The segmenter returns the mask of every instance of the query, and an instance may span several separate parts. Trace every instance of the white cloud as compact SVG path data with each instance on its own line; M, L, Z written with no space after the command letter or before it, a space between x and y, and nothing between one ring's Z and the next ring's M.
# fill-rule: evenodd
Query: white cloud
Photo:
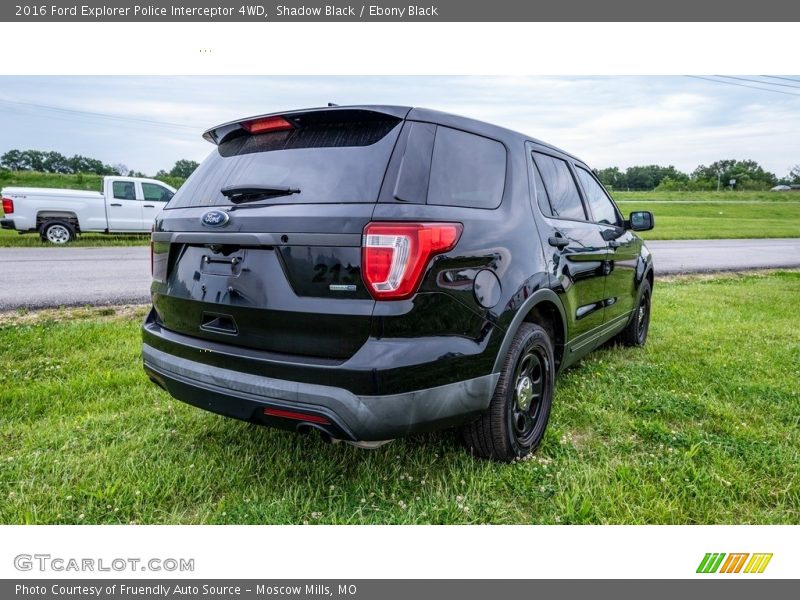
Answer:
M671 164L686 171L721 158L752 158L780 176L800 159L800 99L682 77L493 77L443 77L1 77L1 97L11 101L62 107L73 110L118 115L132 121L6 105L0 114L0 151L16 148L54 149L66 153L81 153L152 173L182 158L202 159L212 148L199 136L206 128L232 119L286 109L325 105L328 101L344 104L395 104L427 107L481 119L518 130L563 148L598 167L656 163ZM141 120L181 125L152 125Z

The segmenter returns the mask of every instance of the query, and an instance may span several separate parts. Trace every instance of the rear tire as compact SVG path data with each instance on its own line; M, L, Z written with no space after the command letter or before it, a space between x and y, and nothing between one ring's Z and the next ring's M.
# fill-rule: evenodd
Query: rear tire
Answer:
M546 331L537 324L523 323L515 336L505 359L494 395L488 408L478 420L463 427L462 438L466 446L474 455L499 461L508 462L524 457L536 449L544 435L552 404L555 365L552 341Z
M649 328L651 304L651 284L646 278L641 285L639 296L639 300L630 321L624 330L618 334L616 341L624 346L640 347L645 345L647 339Z
M40 229L40 234L42 241L60 245L68 243L76 238L76 232L74 227L69 223L65 221L55 220L50 220L43 223Z

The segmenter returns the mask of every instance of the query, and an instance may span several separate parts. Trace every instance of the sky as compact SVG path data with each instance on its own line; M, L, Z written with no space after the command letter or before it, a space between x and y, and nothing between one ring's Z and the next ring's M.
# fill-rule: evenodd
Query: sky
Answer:
M208 77L72 76L0 77L0 153L13 149L55 150L66 155L80 154L149 174L168 169L179 159L203 160L213 147L200 137L204 130L226 121L277 111L335 104L393 104L425 107L465 115L517 130L568 151L597 168L651 164L672 165L685 172L724 158L753 159L780 178L800 162L800 76L793 75L756 86L773 91L740 86L754 84L728 77L727 83L683 76L427 77L322 76L318 77Z

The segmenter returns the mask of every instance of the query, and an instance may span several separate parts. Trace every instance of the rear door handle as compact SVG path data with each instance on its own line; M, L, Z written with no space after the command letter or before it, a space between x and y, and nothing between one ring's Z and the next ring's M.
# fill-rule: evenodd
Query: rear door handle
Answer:
M562 249L569 245L570 241L568 238L561 237L557 236L552 236L548 238L548 244L559 249Z
M148 208L153 208L156 206L149 204L145 204L147 205L143 205L143 207Z
M123 205L120 203L111 203L110 206L115 207L120 207Z

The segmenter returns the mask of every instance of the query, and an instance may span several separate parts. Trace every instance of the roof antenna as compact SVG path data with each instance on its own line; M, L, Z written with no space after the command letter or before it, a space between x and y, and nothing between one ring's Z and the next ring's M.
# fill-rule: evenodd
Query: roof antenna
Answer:
M328 107L338 107L339 105L335 103L329 102L327 104Z

